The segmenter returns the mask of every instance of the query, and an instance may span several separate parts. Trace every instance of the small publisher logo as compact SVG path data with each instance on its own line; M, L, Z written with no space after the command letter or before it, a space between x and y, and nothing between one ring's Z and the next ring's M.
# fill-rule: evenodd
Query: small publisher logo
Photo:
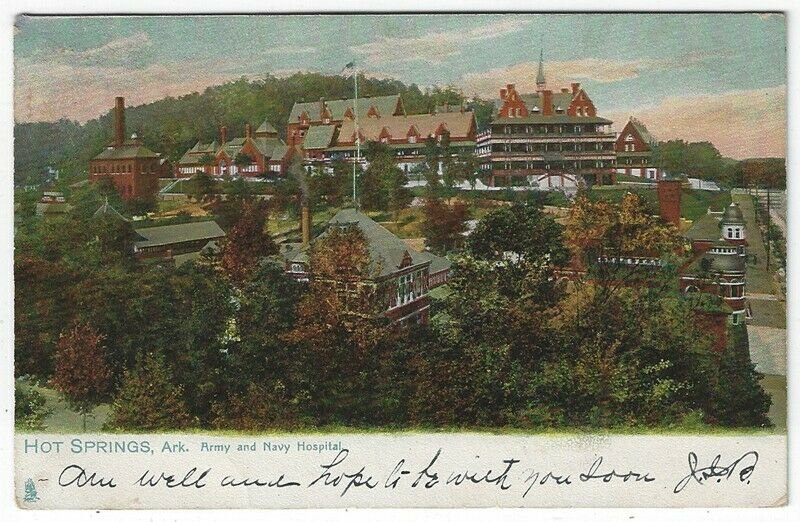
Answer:
M36 487L34 481L29 477L25 483L25 493L23 501L29 503L36 502L40 500L37 494Z

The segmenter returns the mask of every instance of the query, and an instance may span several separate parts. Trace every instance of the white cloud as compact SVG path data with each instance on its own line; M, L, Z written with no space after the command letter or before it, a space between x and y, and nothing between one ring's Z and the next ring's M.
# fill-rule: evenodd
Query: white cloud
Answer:
M428 34L419 37L399 38L394 37L390 38L384 37L368 43L350 47L351 51L363 55L367 64L380 64L415 61L425 61L440 63L450 57L460 54L464 45L470 42L493 39L518 32L528 25L529 21L511 18L501 20L464 31L450 31Z
M611 60L595 58L550 62L545 62L545 71L548 85L555 90L574 81L590 80L601 83L608 83L637 78L645 71L650 71L685 68L697 63L710 59L711 55L696 53L689 53L678 57L663 59ZM529 92L535 90L535 82L538 69L538 62L523 62L507 67L497 68L486 71L465 74L461 82L465 91L487 97L497 97L500 88L509 83L515 83L521 92Z
M77 65L112 64L122 64L131 57L137 55L153 44L146 32L139 32L129 36L113 39L100 46L79 51L71 48L58 48L38 53L30 58L34 59L55 62L68 63Z
M615 126L619 131L631 115L642 121L658 140L682 139L691 142L711 141L724 156L740 159L751 157L786 156L786 85L770 88L710 94L663 98L657 105L601 114L616 122Z

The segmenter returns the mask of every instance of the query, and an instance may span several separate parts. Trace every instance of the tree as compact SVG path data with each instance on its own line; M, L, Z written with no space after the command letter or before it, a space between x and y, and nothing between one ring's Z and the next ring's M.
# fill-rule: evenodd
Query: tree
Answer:
M563 265L569 257L563 243L562 234L563 227L536 205L515 202L514 206L497 209L488 214L480 221L468 240L468 249L476 258L511 265L523 264L531 261L545 260L552 265Z
M223 248L221 262L222 267L233 281L240 283L248 277L261 258L277 253L277 247L266 231L267 213L266 205L260 201L243 203L241 217L226 236Z
M446 252L458 248L464 240L464 233L466 229L466 221L469 215L466 205L460 201L449 204L440 199L432 198L426 198L423 210L424 219L421 229L426 239L426 245L436 252Z
M716 402L714 414L718 422L722 425L732 427L770 427L771 423L767 416L772 400L762 387L759 381L763 378L763 374L758 373L750 359L746 328L742 326L731 327L728 346L721 356Z
M125 372L122 385L113 401L107 427L114 430L135 431L157 431L175 429L184 429L190 427L193 423L187 411L181 387L175 384L172 374L162 355L150 353L143 356L135 368Z
M42 394L34 388L30 386L24 386L15 381L15 428L20 429L41 431L45 429L44 419L53 413L53 409L46 407L46 401Z
M254 162L253 158L247 154L241 153L237 153L234 159L234 163L236 166L238 171L241 172L245 168L253 164Z
M212 177L206 171L202 171L197 173L192 177L193 183L193 195L197 201L205 202L209 200L211 196L213 196L215 192L215 183Z
M379 312L387 309L380 302L386 291L374 282L379 268L372 263L366 241L361 230L353 226L332 228L313 244L309 257L310 271L313 275L308 292L298 305L296 326L282 338L293 345L295 358L298 362L295 394L302 409L318 424L330 424L369 425L382 416L376 404L376 391L386 389L385 383L396 374L380 373L395 346L391 341L393 334Z
M57 344L55 355L55 369L52 381L53 386L61 393L71 408L82 416L83 430L86 431L86 417L105 399L111 383L111 372L107 364L103 337L93 328L84 324L78 324L66 333L62 335Z

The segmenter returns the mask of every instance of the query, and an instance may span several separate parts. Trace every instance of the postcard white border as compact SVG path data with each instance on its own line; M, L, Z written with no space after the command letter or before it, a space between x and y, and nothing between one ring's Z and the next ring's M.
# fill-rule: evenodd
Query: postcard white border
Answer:
M3 149L4 190L0 190L1 254L4 267L12 267L12 228L13 216L10 186L13 168L13 109L12 82L13 60L13 17L19 12L42 13L178 13L182 12L207 13L233 9L237 12L292 11L364 11L364 2L355 0L279 2L240 0L232 5L209 0L160 2L156 0L123 1L112 4L102 0L82 0L69 3L53 0L32 0L1 5L0 10L4 16L0 46L5 81L0 82L0 92L5 103L0 104L0 145ZM657 5L629 0L610 3L596 0L552 0L546 5L508 1L441 0L433 4L429 1L409 0L401 4L404 11L442 11L563 10L622 10L695 11L699 10L752 11L786 11L789 58L788 92L800 93L797 71L800 60L791 50L800 48L796 18L799 10L791 1L710 0L700 3L690 0L679 0ZM383 510L379 513L371 510L322 510L269 512L259 511L236 511L235 517L247 520L262 520L270 517L283 520L375 520L401 520L409 518L464 519L488 519L525 518L569 520L619 520L623 519L672 520L676 514L669 510L617 509L563 509L519 511L490 510ZM3 421L0 434L0 462L12 463L13 418L12 365L13 309L13 274L7 268L0 279L0 333L6 349L2 351L2 384L0 388L0 413ZM690 509L679 512L682 519L727 520L746 517L750 520L796 519L800 513L796 505L800 490L796 481L789 481L790 507L778 510ZM798 358L790 348L788 356L789 370L789 470L798 470L797 439L799 393L793 384L798 370ZM0 513L12 513L14 520L50 520L55 512L19 512L11 497L13 470L7 463L0 470ZM790 245L788 255L788 338L790 347L794 345L800 313L796 300L800 293L800 284L793 274L798 273L798 255ZM787 244L796 244L798 228L793 217L800 210L798 183L791 178L800 172L799 155L788 149L789 226ZM145 514L146 518L156 520L218 520L224 514L214 511L152 511ZM74 512L58 513L61 520L107 519L114 520L142 520L143 512ZM791 95L787 98L789 144L800 143L800 134L794 112L798 104ZM395 10L399 4L381 0L370 4L370 10Z

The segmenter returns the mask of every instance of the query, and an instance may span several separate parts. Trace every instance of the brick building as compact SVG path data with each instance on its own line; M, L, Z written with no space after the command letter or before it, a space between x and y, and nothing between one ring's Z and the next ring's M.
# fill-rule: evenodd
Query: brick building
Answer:
M278 136L277 131L266 119L254 132L250 124L246 124L244 137L229 139L227 127L220 127L219 139L208 143L198 142L181 157L176 168L176 176L181 177L189 177L198 172L204 172L217 177L227 176L260 177L267 175L282 176L286 175L289 162L298 151L286 145ZM237 158L247 158L248 163L237 162Z
M610 130L611 121L598 116L596 107L579 83L572 83L570 87L554 91L547 88L543 63L540 59L536 93L520 94L513 83L500 90L500 98L495 103L495 113L489 129L477 135L477 153L482 162L481 167L483 176L491 186L507 186L514 185L537 186L542 189L574 187L583 182L599 184L615 182L615 136Z
M95 183L101 180L109 180L125 201L151 197L159 190L158 178L171 175L169 165L156 153L145 147L136 134L131 135L129 139L125 139L125 109L123 97L117 97L114 112L114 139L107 147L89 162L89 181Z
M370 288L384 316L397 323L410 322L428 323L430 305L428 291L447 282L450 269L450 261L445 258L428 253L418 251L364 214L354 209L342 209L328 222L326 230L312 240L310 215L306 210L301 220L304 242L297 244L282 244L282 253L288 275L303 282L315 277L308 269L308 255L311 244L324 236L331 227L355 226L359 228L366 239L373 271L377 275L372 279L358 282Z
M399 167L407 173L426 160L425 151L429 139L439 144L446 141L453 156L474 153L477 126L473 112L459 107L447 112L436 112L432 114L422 114L391 116L372 116L358 122L358 128L362 151L367 142L372 141L386 144ZM355 121L347 120L342 124L334 143L325 150L325 159L341 159L352 162L356 154L356 142Z
M298 102L293 105L287 124L287 142L289 146L302 145L310 129L317 126L326 125L338 129L345 120L354 120L356 115L355 111L357 106L359 122L371 117L380 117L406 115L400 94L374 97L358 98L356 103L351 99L326 100L322 98L317 102Z
M747 242L745 236L746 224L741 210L736 203L732 203L722 213L710 212L695 221L690 229L684 235L691 241L693 257L683 268L680 275L680 288L684 293L700 292L718 295L730 309L730 323L736 325L744 323L749 314L746 298L746 250Z
M631 117L617 138L615 145L617 160L617 173L654 180L662 179L662 170L653 164L653 147L657 142L648 131L644 124L636 119Z

